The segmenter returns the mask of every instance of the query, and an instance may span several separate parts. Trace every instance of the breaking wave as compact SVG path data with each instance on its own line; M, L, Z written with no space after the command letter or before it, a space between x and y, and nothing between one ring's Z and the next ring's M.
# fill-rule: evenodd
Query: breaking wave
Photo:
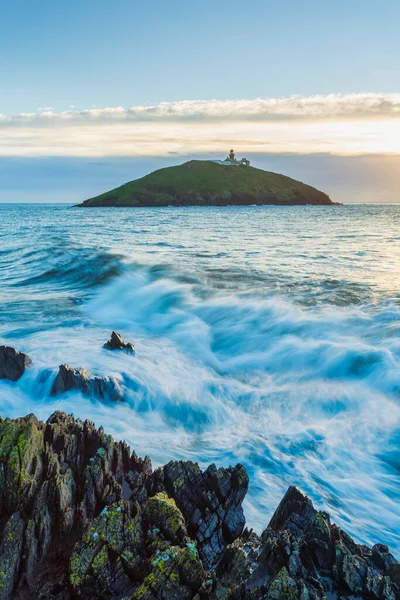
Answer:
M324 272L308 273L282 266L282 255L265 269L249 251L267 254L267 249L237 248L235 240L224 241L225 257L220 256L224 234L212 228L217 241L210 246L200 236L190 253L187 232L180 233L180 244L172 233L161 241L151 227L171 226L167 209L158 215L144 210L133 225L139 238L134 251L113 239L100 212L89 218L102 225L103 245L92 233L80 243L62 240L53 249L43 242L33 251L21 240L11 260L7 252L0 253L1 280L5 294L0 314L0 333L4 342L29 352L35 364L17 384L0 382L0 409L2 416L18 416L32 411L44 419L56 408L92 419L118 438L126 438L140 455L149 454L156 465L175 458L227 465L241 461L249 470L251 485L246 505L247 521L260 532L289 484L297 484L361 542L387 542L393 550L400 552L400 454L400 308L396 289L380 289L360 272L356 281L341 276L325 263ZM73 393L54 398L50 394L52 381L60 363L83 366L96 375L112 375L121 382L125 396L125 403L102 402ZM114 328L126 338L136 344L136 357L108 352L101 347ZM113 225L113 235L128 224L124 210ZM207 228L194 210L192 230ZM321 261L322 252L307 246L303 250ZM342 262L349 247L340 245ZM79 239L79 227L75 223L75 236ZM53 230L54 243L60 233Z

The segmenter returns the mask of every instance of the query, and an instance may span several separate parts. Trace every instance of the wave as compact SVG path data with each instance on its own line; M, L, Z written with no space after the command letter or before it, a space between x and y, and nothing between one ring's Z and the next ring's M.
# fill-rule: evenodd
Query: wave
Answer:
M353 248L343 247L331 265L325 236L307 236L304 225L290 225L303 238L297 253L270 237L267 249L263 247L264 234L275 211L259 211L248 232L238 227L235 210L229 210L229 231L222 226L227 217L211 211L218 228L197 221L196 235L204 238L193 243L193 231L181 225L194 221L192 211L175 209L169 228L180 220L165 241L165 223L141 210L133 216L121 210L110 224L99 212L89 213L90 235L75 223L72 236L66 233L79 211L66 215L63 235L49 228L35 248L15 241L10 254L0 255L2 302L0 306L0 332L4 341L29 353L35 364L16 385L0 381L0 408L2 416L18 416L32 411L45 419L56 407L94 421L118 438L126 438L139 455L150 454L156 466L173 458L198 460L203 466L213 461L222 466L242 461L249 470L251 486L246 506L248 524L260 531L289 484L297 484L354 536L365 543L385 542L400 553L399 477L400 385L400 304L396 301L397 283L387 294L388 273L351 274L358 267L351 262ZM50 396L51 383L61 363L85 367L94 374L119 378L127 402L117 404L71 393L55 398ZM136 357L107 352L102 346L114 328L137 347ZM369 268L368 255L356 258ZM225 231L224 244L217 231Z
M81 325L40 331L26 337L24 349L32 355L35 365L17 385L1 384L2 410L15 416L28 402L45 417L57 406L93 418L115 434L125 436L141 454L150 454L159 464L169 458L193 458L205 464L212 460L225 465L241 460L249 469L252 485L247 505L248 522L258 528L289 484L298 484L360 540L370 543L383 540L400 550L400 516L395 504L400 498L396 449L400 426L399 311L396 306L366 307L301 307L280 296L210 290L200 279L183 278L164 266L157 269L143 267L107 282L82 308L85 317ZM99 375L111 375L120 378L127 399L124 407L85 398L74 392L61 399L50 398L49 390L58 365L64 362L84 367ZM135 358L107 352L101 348L112 327L123 332L127 339L134 341L138 352Z

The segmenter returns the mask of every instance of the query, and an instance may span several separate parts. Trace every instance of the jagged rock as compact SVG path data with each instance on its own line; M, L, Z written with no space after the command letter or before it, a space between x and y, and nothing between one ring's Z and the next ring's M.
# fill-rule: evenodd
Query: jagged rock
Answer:
M70 559L70 581L77 596L101 598L131 594L133 599L178 598L192 599L205 580L205 573L195 545L188 537L183 517L173 500L164 493L160 493L147 501L143 513L137 503L132 508L128 502L121 502L104 508L100 516L94 519L80 542L76 546Z
M32 364L32 361L29 356L11 347L5 346L0 346L0 379L8 379L12 381L17 381Z
M162 550L158 550L150 559L151 571L140 586L131 597L131 600L190 600L196 597L206 577L205 572L194 543L189 541L185 547L166 545Z
M262 536L244 529L242 503L249 482L244 466L219 470L213 464L204 472L193 462L171 462L153 472L149 458L141 459L122 442L118 443L92 424L57 411L44 423L29 414L26 418L0 420L0 599L72 600L77 598L143 600L310 600L341 599L400 600L400 566L384 544L377 544L371 548L358 544L330 520L326 513L316 511L310 500L296 488L289 488Z
M59 370L52 387L51 394L54 395L72 390L77 390L86 395L114 401L124 401L123 393L120 384L115 378L109 377L100 377L92 376L89 372L84 369L75 369L66 364L60 365Z
M331 523L328 514L315 511L310 500L296 488L290 487L273 515L268 527L260 537L246 532L232 545L227 547L219 565L216 589L212 598L225 598L249 600L325 600L328 593L330 598L368 598L376 600L400 600L400 588L396 579L398 564L385 545L377 545L371 549L357 544L337 526Z
M111 436L105 435L102 428L97 430L89 421L83 422L57 410L44 425L33 415L18 419L6 419L0 423L0 598L6 600L14 597L15 589L26 586L33 595L44 587L48 589L52 582L54 570L64 561L66 566L74 544L80 539L90 520L97 516L103 508L122 499L122 489L117 480L121 473L135 473L137 468L142 473L145 468L151 472L149 460L142 461L135 455L131 456L128 446L124 443L115 443ZM22 536L20 542L8 546L10 523L23 519L18 536ZM20 569L22 555L24 568Z
M206 569L210 570L218 561L228 543L232 543L243 531L245 521L242 504L248 488L248 478L245 468L241 465L229 469L217 468L213 464L203 473L197 463L178 461L172 461L165 466L154 472L152 490L156 492L165 490L169 496L174 498L186 521L191 535L198 543L200 554Z
M125 350L133 354L135 353L135 348L133 344L129 343L125 343L125 342L121 335L114 331L112 332L110 340L105 343L103 347L109 350Z
M295 486L290 486L275 512L269 524L269 528L275 531L286 529L294 533L297 537L301 538L306 528L314 519L316 512L309 498L301 493Z

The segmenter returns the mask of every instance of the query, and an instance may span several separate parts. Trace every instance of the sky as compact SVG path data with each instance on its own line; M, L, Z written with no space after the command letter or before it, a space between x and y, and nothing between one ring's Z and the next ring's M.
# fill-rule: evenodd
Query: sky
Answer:
M400 202L399 168L400 162L400 40L400 2L393 0L261 0L238 1L138 0L71 0L67 3L44 0L3 0L0 23L0 201L77 201L168 164L178 164L189 158L224 158L231 146L261 168L275 169L318 186L339 201L368 202Z

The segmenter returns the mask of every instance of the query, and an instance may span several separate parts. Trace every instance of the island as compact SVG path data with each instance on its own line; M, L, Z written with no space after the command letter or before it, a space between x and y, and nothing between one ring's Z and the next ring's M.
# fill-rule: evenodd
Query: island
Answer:
M181 206L218 206L241 205L335 205L328 195L311 186L283 175L252 167L247 159L236 160L232 149L226 160L192 160L181 165L160 169L145 176L85 201L77 206L84 207L152 207Z

